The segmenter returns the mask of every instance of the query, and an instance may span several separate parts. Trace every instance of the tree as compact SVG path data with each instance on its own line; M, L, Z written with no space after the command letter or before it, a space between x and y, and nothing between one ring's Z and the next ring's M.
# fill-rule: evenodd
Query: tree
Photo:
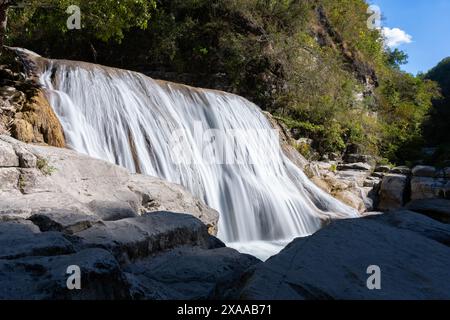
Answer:
M123 0L119 1L115 0L28 0L16 10L7 10L11 7L20 3L18 0L0 0L0 18L2 23L1 34L1 44L3 45L5 34L9 33L12 39L26 36L26 33L35 35L38 30L44 35L50 31L54 33L56 32L62 35L68 32L66 24L68 16L66 12L67 8L72 5L78 6L81 11L81 16L83 33L88 37L94 37L106 42L111 39L119 41L123 38L123 32L134 27L145 29L150 18L156 6L156 0ZM11 26L6 29L6 24L8 16L10 17Z

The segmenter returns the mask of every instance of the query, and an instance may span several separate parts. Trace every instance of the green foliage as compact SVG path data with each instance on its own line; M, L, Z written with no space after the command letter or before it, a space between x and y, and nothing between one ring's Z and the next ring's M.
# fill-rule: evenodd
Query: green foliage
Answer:
M38 158L37 163L37 167L43 174L47 176L51 175L56 172L57 169L54 167L50 165L48 160L44 158Z
M156 0L123 0L119 1L115 0L27 0L23 8L11 8L9 14L9 42L14 43L22 41L27 41L51 37L58 37L62 40L76 33L84 39L97 38L103 41L113 40L120 41L124 38L124 31L128 30L133 27L145 29L156 5ZM69 16L66 12L67 8L72 5L77 5L80 9L81 13L82 31L78 30L68 30L66 23Z
M118 2L114 0L45 0L52 5L46 8L36 5L45 1L30 0L35 4L24 9L11 11L9 43L31 49L50 57L84 60L140 71L157 71L161 74L181 74L190 76L188 84L223 89L242 95L274 114L301 136L313 139L312 151L300 145L303 154L343 152L351 145L356 145L361 152L384 157L393 162L403 162L410 157L419 157L416 151L423 145L422 128L437 92L436 86L430 81L401 72L399 67L407 61L407 55L397 49L391 50L385 48L379 31L367 28L367 2L362 0L126 0ZM67 17L65 10L69 3L81 5L83 29L79 31L67 31L65 24Z

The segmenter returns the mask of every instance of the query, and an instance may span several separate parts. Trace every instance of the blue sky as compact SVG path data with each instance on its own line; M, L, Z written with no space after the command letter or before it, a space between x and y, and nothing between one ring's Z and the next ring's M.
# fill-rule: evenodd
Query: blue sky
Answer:
M368 3L378 5L381 9L383 18L382 27L387 27L391 30L395 28L401 29L391 32L398 42L403 42L396 46L400 49L406 52L409 56L409 63L403 67L404 70L415 74L420 71L427 71L434 66L444 58L450 56L450 0L368 0ZM407 36L411 36L410 40Z

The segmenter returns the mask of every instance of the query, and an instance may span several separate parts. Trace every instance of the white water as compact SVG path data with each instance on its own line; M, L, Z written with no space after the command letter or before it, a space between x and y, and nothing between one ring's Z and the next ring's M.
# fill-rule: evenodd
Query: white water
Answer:
M357 213L317 188L291 161L284 156L269 122L257 106L241 97L227 93L192 88L169 83L157 82L141 74L83 63L48 60L46 70L41 77L42 82L48 90L49 99L64 128L68 145L77 151L121 165L132 171L160 177L183 185L209 205L220 213L218 238L245 252L252 252L266 259L295 237L310 235L319 229L323 220L347 217L356 217ZM244 137L228 138L226 155L239 158L238 164L225 161L220 156L220 145L217 138L209 143L207 152L196 131L200 130L216 129L230 134L234 130L244 130ZM173 132L185 143L177 146L183 158L192 160L181 164L178 155L173 152Z

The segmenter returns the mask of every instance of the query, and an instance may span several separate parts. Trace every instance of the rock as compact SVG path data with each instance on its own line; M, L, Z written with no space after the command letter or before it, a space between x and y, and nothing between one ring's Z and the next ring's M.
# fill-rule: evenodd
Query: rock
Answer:
M239 286L242 276L247 269L261 261L251 256L242 254L230 248L222 248L211 250L207 250L196 247L185 247L175 249L148 259L141 260L126 267L125 271L129 281L132 285L131 294L134 299L185 300L237 299Z
M413 177L411 180L411 200L429 199L438 198L445 198L450 199L450 184L447 180L422 177Z
M366 211L366 206L362 198L358 195L348 190L343 190L345 191L340 191L334 194L335 198L339 200L353 208L357 209L360 213Z
M383 179L380 188L379 194L380 198L378 208L383 211L388 210L397 209L403 206L405 199L406 191L408 180L407 176L398 174L387 174Z
M353 154L345 154L344 157L344 161L347 163L373 163L374 161L373 157L369 155Z
M335 300L360 299L411 299L415 300L430 299L450 299L450 247L442 242L450 240L450 227L418 214L401 212L365 218L335 221L310 237L296 239L281 252L264 263L257 265L249 275L241 293L241 299L261 300L296 299L331 299ZM381 273L381 290L369 290L366 285L368 279L367 268L373 265L379 266Z
M38 227L28 221L16 221L12 222L4 222L0 223L0 259L14 259L27 256L51 255L55 255L73 253L74 250L72 244L59 233L51 232L41 233Z
M280 145L282 149L284 154L297 166L302 169L308 164L308 162L303 155L298 152L298 150L292 145L296 143L291 134L288 128L280 121L276 119L268 112L263 112L273 128L278 132L280 139Z
M18 167L19 165L19 160L12 146L0 140L0 167Z
M399 167L395 167L390 170L390 173L394 174L409 175L411 174L411 169L405 166L397 166Z
M384 178L385 174L386 176L386 173L380 172L374 172L373 171L372 176L376 178L382 178L380 179Z
M448 224L450 223L450 200L442 199L429 199L425 200L416 200L411 202L406 206L409 210L419 212L428 216L432 218Z
M19 177L20 176L19 171L15 168L0 168L0 193L5 192L18 191Z
M376 165L374 172L379 173L388 173L391 169L391 167L387 165L378 165L377 167Z
M184 213L197 217L207 225L211 234L217 233L218 213L204 204L181 186L167 182L158 178L130 173L124 168L65 149L25 144L3 134L0 138L0 155L6 155L10 165L19 166L19 159L23 168L10 170L0 169L0 175L6 179L0 181L0 219L28 219L34 214L39 214L43 212L71 212L78 215L85 215L89 218L108 221L138 216L147 212L167 211ZM56 217L51 217L51 221L55 221Z
M360 163L350 163L342 164L338 166L338 170L347 171L370 171L372 168L370 164L366 163L358 162Z
M450 167L447 167L443 169L443 170L445 177L445 178L449 179L450 177Z
M149 213L139 217L133 218L129 218L116 221L107 221L93 225L91 228L74 234L81 239L81 242L84 247L98 247L111 251L119 261L123 263L129 261L149 256L149 255L181 245L197 245L208 249L209 241L209 236L206 226L199 220L189 215L166 212L158 212L154 213Z
M413 168L412 171L413 176L420 177L435 177L435 176L437 172L436 168L431 166L417 166Z
M29 220L39 227L42 232L53 231L63 232L69 234L73 234L87 229L91 227L95 224L102 221L96 216L88 215L78 212L65 209L58 209L48 210L50 209L36 213L33 213Z
M42 90L38 90L36 95L29 101L27 101L26 106L21 113L15 115L12 133L13 137L27 143L43 143L57 147L65 147L65 141L63 129L55 113L47 100L43 91Z
M368 177L364 182L364 187L368 187L373 188L379 185L381 181L379 178L373 177Z
M130 299L128 283L117 262L109 252L101 249L87 249L74 254L51 257L30 257L14 260L0 260L0 299L53 300L58 299L85 300ZM67 268L72 265L79 266L81 273L81 290L68 290L67 285Z

